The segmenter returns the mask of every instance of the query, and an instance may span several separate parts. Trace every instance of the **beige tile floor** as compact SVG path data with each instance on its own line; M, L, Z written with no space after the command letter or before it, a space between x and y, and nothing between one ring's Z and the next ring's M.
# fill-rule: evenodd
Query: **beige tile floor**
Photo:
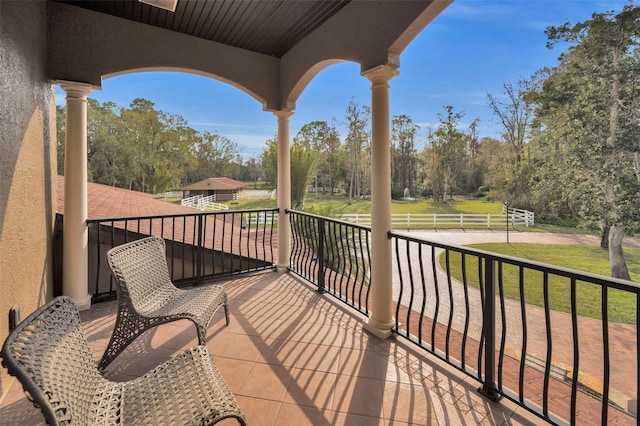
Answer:
M363 317L328 295L319 295L302 280L290 274L266 272L222 281L228 292L232 323L225 328L223 312L218 312L210 325L207 344L214 354L216 364L245 414L250 425L419 425L534 424L542 421L506 400L496 403L490 402L477 393L478 383L419 350L393 338L382 341L362 330ZM144 333L107 368L105 375L114 380L127 380L140 375L184 349L197 343L195 329L191 322L185 320L163 325ZM106 345L115 320L115 301L95 305L88 311L82 313L83 325L98 361ZM15 382L1 401L0 425L24 425L43 424L42 415L24 397L19 383ZM229 419L220 424L237 424Z

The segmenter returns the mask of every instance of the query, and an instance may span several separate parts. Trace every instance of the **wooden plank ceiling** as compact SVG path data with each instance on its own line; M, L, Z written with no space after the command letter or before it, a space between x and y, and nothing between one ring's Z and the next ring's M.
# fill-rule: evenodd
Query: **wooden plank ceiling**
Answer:
M110 0L82 1L56 0L64 3L185 34L247 50L273 56L279 58L305 37L329 19L352 0L307 0L303 1L289 0L178 0L175 12L165 10L134 0Z

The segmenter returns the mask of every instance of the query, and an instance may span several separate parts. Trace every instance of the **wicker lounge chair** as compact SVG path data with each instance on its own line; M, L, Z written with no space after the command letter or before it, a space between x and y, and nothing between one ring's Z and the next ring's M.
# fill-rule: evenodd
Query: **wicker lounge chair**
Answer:
M230 324L226 292L222 286L218 285L203 286L186 290L179 289L172 284L167 265L165 243L163 239L158 237L148 237L118 246L107 252L107 260L116 283L118 303L118 311L115 327L109 343L98 366L99 370L103 370L137 337L147 330L161 324L182 319L189 319L195 324L200 345L206 345L207 326L218 309L223 306L225 310L226 325Z
M211 354L205 346L196 346L165 362L141 377L125 382L113 382L103 377L98 370L88 343L81 328L79 315L73 300L63 295L55 299L35 311L11 332L2 348L2 363L11 375L16 376L35 406L40 408L48 424L52 425L67 424L87 425L136 424L158 425L191 424L210 425L226 418L236 418L241 425L246 425L246 421L233 396L215 366Z

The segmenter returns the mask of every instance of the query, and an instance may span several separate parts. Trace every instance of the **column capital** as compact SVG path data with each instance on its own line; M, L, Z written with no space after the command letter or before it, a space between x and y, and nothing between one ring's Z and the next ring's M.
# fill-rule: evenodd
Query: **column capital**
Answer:
M86 83L76 82L61 80L56 80L56 82L66 94L68 98L77 98L84 99L89 94L93 91L93 85Z
M399 73L396 68L388 65L381 65L362 72L361 75L365 77L370 80L373 84L380 83L384 83L388 82L392 78L398 75Z
M279 118L287 118L287 119L293 115L293 111L289 110L280 110L276 111L273 111L274 115L278 117Z

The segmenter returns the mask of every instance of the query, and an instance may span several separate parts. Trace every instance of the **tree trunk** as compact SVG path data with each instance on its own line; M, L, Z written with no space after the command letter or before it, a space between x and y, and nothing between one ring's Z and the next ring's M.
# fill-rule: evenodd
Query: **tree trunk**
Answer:
M602 233L601 236L600 247L603 249L608 251L609 247L609 240L610 226L606 225L602 225L601 228Z
M318 174L316 170L315 179L315 198L317 199L319 198L318 193Z
M620 224L610 226L609 237L609 255L611 276L617 278L631 280L627 265L624 256L622 245L624 234L625 226Z

